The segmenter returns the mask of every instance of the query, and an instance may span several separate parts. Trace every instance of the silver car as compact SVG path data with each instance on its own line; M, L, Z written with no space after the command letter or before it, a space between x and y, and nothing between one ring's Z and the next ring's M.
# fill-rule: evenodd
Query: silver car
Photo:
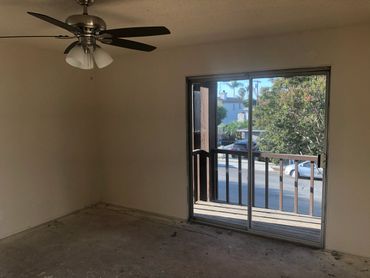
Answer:
M298 164L298 177L306 178L310 178L311 172L311 162L309 161L305 161L303 162ZM321 180L323 177L323 170L322 168L318 168L316 164L314 164L314 178L317 179ZM293 164L291 164L285 167L285 173L286 175L290 175L291 177L295 177L295 165Z

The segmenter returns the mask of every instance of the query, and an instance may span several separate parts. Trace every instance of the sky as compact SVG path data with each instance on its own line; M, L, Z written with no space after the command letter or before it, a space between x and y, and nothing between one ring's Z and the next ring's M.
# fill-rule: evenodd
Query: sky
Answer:
M256 88L256 85L258 81L258 85L259 89L262 87L271 87L272 85L272 79L270 78L259 78L257 79L253 79L254 86L252 87ZM224 91L226 92L228 97L233 97L233 89L231 88L227 85L228 81L224 82L218 82L218 97L220 93ZM249 81L247 80L237 80L244 85L241 87L247 88L249 85ZM234 91L236 92L236 96L238 96L238 88Z

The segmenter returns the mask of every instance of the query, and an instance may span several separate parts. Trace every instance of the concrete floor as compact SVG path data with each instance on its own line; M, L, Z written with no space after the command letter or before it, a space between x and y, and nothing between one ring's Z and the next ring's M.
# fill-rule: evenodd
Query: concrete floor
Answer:
M40 277L47 278L88 277L248 277L370 277L370 259L320 251L288 243L205 226L173 221L130 210L99 205L0 241L0 277Z

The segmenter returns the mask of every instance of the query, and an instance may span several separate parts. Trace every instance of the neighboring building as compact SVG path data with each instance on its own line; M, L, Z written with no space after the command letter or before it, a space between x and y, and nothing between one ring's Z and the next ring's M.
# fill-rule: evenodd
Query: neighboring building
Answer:
M235 121L244 121L248 119L248 109L244 107L243 102L243 100L238 97L227 97L226 93L220 93L220 97L218 97L218 105L222 106L226 109L227 113L226 117L222 120L223 125L224 124L228 124Z
M239 112L237 116L237 121L240 122L247 121L248 119L248 108L244 108L243 112Z

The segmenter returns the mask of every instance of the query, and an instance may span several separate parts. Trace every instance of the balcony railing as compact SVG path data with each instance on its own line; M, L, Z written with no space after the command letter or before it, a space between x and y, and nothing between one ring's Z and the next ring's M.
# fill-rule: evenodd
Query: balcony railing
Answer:
M193 158L193 183L194 201L202 200L203 201L218 201L217 196L217 184L218 168L216 164L220 154L224 154L225 164L225 171L226 203L231 204L230 199L230 156L237 156L238 190L238 200L237 204L241 206L245 205L242 201L242 159L248 156L248 152L220 149L216 149L209 152L202 150L195 150L192 152ZM308 179L310 180L309 203L309 215L313 215L314 211L314 198L315 162L320 168L320 157L307 155L280 154L265 152L253 152L252 157L251 166L252 170L251 187L249 191L251 195L249 199L253 208L255 205L255 162L257 158L265 162L265 180L264 184L265 196L265 208L269 209L269 178L270 164L272 160L278 161L279 181L279 210L283 211L284 191L284 160L289 160L294 161L294 167L295 171L294 180L294 203L293 212L298 214L299 174L299 163L303 161L310 161L310 175Z

